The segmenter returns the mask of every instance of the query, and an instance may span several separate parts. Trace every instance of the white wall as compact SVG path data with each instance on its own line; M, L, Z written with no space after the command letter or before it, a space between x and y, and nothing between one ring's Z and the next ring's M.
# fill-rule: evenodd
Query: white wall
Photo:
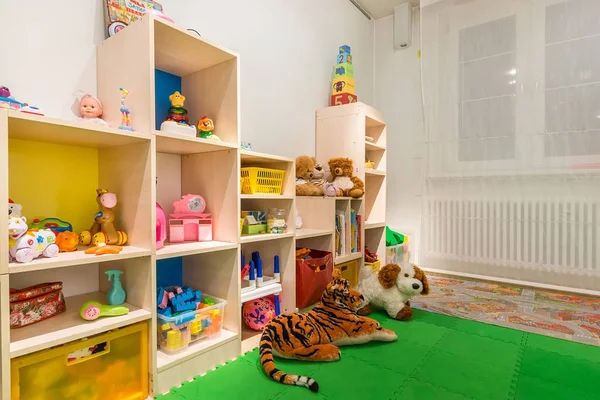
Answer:
M387 124L387 222L390 227L412 235L411 240L417 243L419 234L422 190L421 179L424 151L424 130L422 110L420 62L418 55L420 38L419 33L419 12L416 8L413 14L413 39L412 46L406 49L394 50L393 43L393 15L375 21L375 59L374 106L384 113L384 118Z
M242 140L251 142L255 150L289 156L304 154L314 155L314 114L316 109L327 106L332 69L339 45L346 44L352 46L359 99L369 103L373 102L373 22L368 20L347 0L220 0L161 0L166 12L180 26L197 30L206 38L241 54ZM95 45L104 39L103 0L63 0L59 2L32 0L25 2L1 0L0 49L0 85L8 86L16 98L42 107L47 115L72 119L71 107L78 90L95 92Z

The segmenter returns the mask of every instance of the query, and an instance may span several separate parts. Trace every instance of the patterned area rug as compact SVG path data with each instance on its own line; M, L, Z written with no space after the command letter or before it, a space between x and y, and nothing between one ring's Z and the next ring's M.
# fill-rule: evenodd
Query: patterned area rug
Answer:
M428 274L431 290L430 295L417 298L410 303L416 308L446 315L469 319L559 338L600 346L600 298L528 288L440 275Z

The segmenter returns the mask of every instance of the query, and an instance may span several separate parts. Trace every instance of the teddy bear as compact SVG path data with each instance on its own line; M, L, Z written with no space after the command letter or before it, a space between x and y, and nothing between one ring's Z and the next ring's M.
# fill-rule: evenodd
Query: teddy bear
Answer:
M335 185L330 182L329 181L326 176L326 172L324 167L320 162L316 162L315 167L313 172L313 176L310 181L312 183L321 188L323 195L329 197L336 197L336 190Z
M324 194L321 188L310 181L313 177L314 169L316 161L314 157L304 156L300 156L296 158L296 196L320 196Z
M329 160L328 165L333 178L333 183L336 188L336 192L337 196L344 196L356 198L360 198L364 193L364 184L362 180L355 176L353 176L353 163L351 159L339 157L340 158L333 158Z

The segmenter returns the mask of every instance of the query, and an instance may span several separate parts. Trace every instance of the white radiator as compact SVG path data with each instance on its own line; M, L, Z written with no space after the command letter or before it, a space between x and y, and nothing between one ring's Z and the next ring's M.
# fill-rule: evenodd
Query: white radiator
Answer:
M511 200L432 198L425 201L422 249L425 257L438 268L461 262L534 269L584 275L597 275L600 270L600 225L600 202L596 200L581 201L554 199Z

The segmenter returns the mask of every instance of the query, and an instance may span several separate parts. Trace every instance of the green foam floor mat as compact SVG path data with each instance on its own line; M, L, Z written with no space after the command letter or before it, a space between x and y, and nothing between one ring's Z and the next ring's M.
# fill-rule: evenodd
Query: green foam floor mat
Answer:
M160 400L237 399L252 400L272 400L333 399L355 400L373 399L434 400L452 400L475 399L479 400L596 399L600 398L600 347L583 344L423 311L416 310L411 322L395 321L382 314L371 315L386 327L398 332L399 340L392 343L371 343L364 345L342 347L341 361L329 363L307 362L275 358L277 367L287 373L311 376L319 383L319 393L313 393L304 387L288 386L272 381L262 372L257 349L242 356L156 398Z

